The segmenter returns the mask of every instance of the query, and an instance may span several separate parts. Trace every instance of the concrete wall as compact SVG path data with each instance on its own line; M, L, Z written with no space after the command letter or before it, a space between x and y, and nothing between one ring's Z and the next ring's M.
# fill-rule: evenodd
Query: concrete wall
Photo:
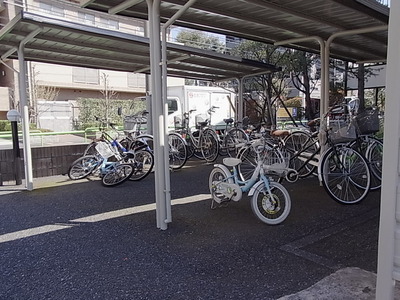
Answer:
M66 174L70 165L73 161L81 156L87 145L83 144L77 145L57 146L32 148L33 174L33 178ZM14 157L12 149L0 150L0 186L3 181L10 181L15 180L14 165ZM21 163L21 174L24 179L23 161ZM23 153L21 148L21 159L23 159Z

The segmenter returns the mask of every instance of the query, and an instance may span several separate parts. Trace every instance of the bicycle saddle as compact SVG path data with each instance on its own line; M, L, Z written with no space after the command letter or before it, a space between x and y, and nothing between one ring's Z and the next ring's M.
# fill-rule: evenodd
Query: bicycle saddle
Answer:
M271 136L280 137L284 137L290 134L291 133L287 130L273 130L270 132Z
M227 119L223 119L223 120L226 124L230 124L234 122L233 118L229 118Z
M229 167L233 167L238 165L242 162L241 159L237 158L229 157L223 159L223 164Z

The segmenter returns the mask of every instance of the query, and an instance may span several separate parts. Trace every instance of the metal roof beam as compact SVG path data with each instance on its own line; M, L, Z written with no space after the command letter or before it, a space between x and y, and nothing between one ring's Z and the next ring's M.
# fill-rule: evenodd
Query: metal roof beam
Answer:
M109 9L108 12L110 14L116 14L127 9L140 3L144 1L145 0L127 0Z

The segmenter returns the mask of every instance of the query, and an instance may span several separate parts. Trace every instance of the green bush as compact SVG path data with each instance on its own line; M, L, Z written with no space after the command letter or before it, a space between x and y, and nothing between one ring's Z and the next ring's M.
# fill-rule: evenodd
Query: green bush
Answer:
M130 115L135 114L146 109L146 102L141 100L117 100L113 99L109 101L107 106L105 99L81 98L77 100L79 109L79 117L78 121L75 125L75 129L79 130L83 130L89 127L98 127L100 122L96 121L96 117L97 117L105 121L107 114L109 122L115 123L119 126L123 126L123 117L126 115ZM122 109L122 116L118 115L118 109L120 106Z

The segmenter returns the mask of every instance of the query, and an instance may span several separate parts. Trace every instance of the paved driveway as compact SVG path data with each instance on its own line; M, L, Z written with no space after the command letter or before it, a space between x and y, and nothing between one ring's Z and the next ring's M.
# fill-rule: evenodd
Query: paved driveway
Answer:
M285 183L292 198L292 211L284 223L277 226L269 226L260 222L252 213L248 198L211 211L207 183L212 166L195 160L189 162L187 168L171 174L172 197L175 201L172 210L173 221L165 232L157 229L154 207L154 174L140 182L127 182L117 187L105 188L97 179L71 182L65 175L35 180L35 191L12 192L17 188L10 186L0 187L0 299L211 299L276 299L303 290L343 267L357 267L365 271L376 272L380 193L375 191L359 205L344 206L331 200L315 178L304 179L293 184Z

